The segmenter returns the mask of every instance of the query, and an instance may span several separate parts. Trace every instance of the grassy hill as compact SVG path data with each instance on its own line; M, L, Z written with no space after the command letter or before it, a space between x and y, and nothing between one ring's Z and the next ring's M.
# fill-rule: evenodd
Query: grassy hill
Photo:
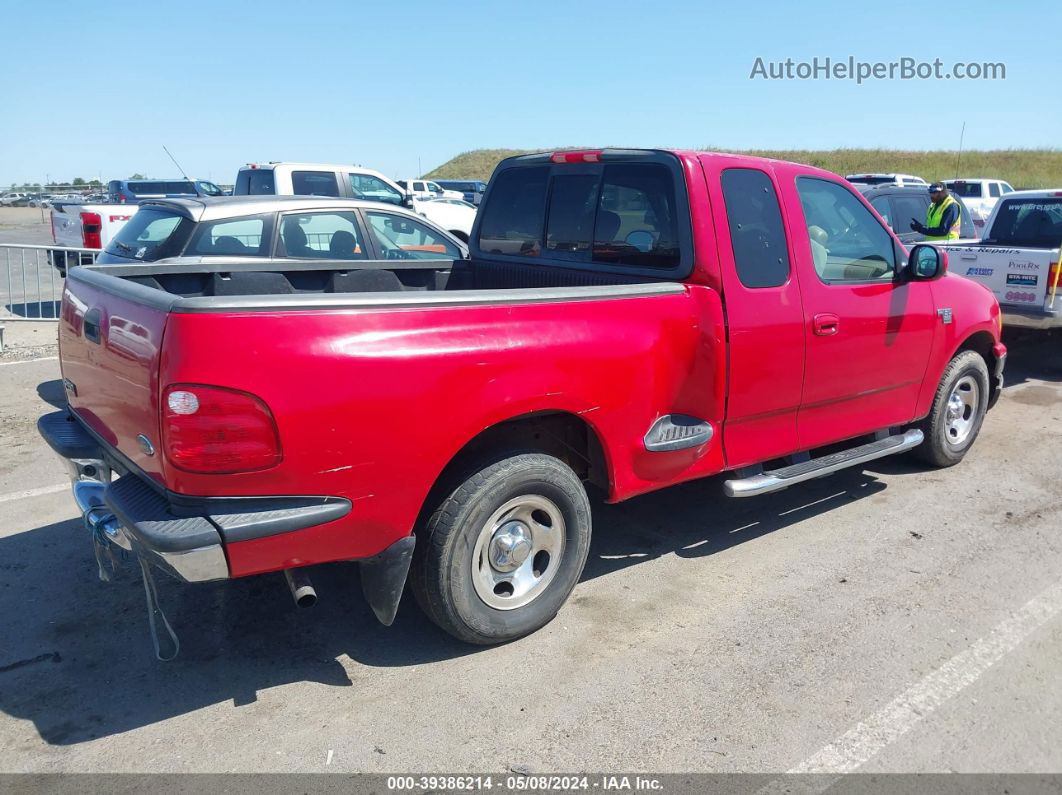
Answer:
M877 149L837 149L826 151L804 150L748 150L744 153L805 163L841 174L865 172L895 172L919 175L930 181L958 176L1003 178L1015 187L1062 187L1062 149L969 150L963 152L958 164L956 151L908 151ZM504 158L534 150L502 149L481 149L462 153L428 173L427 178L451 178L488 179L497 163ZM703 147L708 150L735 151L713 147Z

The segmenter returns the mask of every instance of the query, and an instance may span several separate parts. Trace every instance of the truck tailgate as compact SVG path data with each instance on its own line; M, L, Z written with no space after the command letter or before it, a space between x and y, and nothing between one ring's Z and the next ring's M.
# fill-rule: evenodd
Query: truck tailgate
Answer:
M160 349L167 316L164 309L135 302L109 293L97 286L78 279L68 279L64 291L59 333L61 367L69 405L81 420L106 443L119 451L152 478L162 482L162 456L151 448L159 448L158 376Z
M1050 288L1050 265L1058 261L1059 250L972 245L939 245L948 253L950 270L980 283L993 292L1001 306L1043 311L1049 309L1046 304Z

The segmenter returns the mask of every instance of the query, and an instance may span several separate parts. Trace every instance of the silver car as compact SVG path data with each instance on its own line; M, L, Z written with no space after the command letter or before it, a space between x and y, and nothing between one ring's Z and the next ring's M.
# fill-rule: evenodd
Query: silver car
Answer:
M141 202L136 213L114 237L97 259L98 264L170 263L209 264L213 262L236 263L340 261L362 262L451 261L467 257L466 244L425 218L395 205L361 200L327 197L282 197L265 195L206 198L159 199Z

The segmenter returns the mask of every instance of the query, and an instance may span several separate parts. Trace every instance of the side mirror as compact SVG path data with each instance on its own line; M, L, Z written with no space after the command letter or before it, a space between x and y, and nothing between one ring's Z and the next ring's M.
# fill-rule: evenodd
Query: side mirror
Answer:
M907 271L911 280L929 281L937 279L943 276L947 269L948 260L947 253L931 245L915 245L910 252Z
M415 201L413 195L408 192L403 199L402 206L411 209L415 208Z

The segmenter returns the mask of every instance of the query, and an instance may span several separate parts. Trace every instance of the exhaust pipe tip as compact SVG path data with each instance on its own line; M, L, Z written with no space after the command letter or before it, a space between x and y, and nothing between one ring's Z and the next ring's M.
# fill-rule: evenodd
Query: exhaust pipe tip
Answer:
M296 605L300 608L308 608L314 606L317 601L317 594L307 574L301 569L289 569L284 571L284 576Z

